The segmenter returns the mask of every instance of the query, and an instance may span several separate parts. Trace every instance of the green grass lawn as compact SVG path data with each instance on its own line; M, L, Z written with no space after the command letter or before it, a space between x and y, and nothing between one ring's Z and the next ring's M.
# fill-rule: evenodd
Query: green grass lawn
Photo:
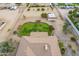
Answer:
M27 22L29 23L25 23L18 28L18 33L17 31L18 35L23 36L29 36L31 32L48 32L48 35L51 35L53 29L54 31L54 29L49 27L52 27L46 23L38 22ZM52 30L51 31L51 29L52 29ZM39 35L39 34L38 33L38 35Z

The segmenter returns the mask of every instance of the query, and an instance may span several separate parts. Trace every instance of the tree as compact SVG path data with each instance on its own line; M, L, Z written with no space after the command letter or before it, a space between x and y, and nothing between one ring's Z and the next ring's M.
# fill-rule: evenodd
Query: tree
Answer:
M29 3L26 3L27 8L29 5Z
M79 17L79 14L76 14L75 17Z
M63 42L59 41L58 40L59 44L59 45L61 52L62 55L65 54L65 48Z
M30 11L30 9L27 9L27 11Z
M37 9L37 11L40 11L40 9Z
M22 4L20 3L16 3L16 5L20 6Z
M6 42L2 42L0 45L0 52L2 53L6 53L13 52L15 48L16 47L13 47L12 43L7 41Z
M37 23L41 22L41 20L36 20Z
M78 12L78 8L75 8L73 11L74 14L77 10Z
M63 31L66 33L68 25L66 22L63 27Z
M44 11L46 9L42 8L41 10Z
M75 8L73 11L72 17L73 15L74 17L77 16L76 13L78 10L78 8Z
M17 31L14 31L13 34L17 34Z
M63 47L62 46L61 51L62 55L65 54L65 48Z
M75 53L77 52L73 49L72 48L72 53L76 54Z
M50 30L54 30L54 28L51 24L49 27Z
M51 24L49 27L49 30L48 34L49 36L52 35L52 30L53 32L54 28Z
M68 47L71 48L73 47L69 44Z
M69 12L69 14L72 14L73 13L71 9Z

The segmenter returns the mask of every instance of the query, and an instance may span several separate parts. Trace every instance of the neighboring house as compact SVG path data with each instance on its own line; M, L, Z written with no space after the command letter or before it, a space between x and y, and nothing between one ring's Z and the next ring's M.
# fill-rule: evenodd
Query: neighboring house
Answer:
M55 36L48 36L48 33L46 32L33 32L32 31L31 36L24 36L21 40L17 51L16 56L60 56L61 54L59 46L57 37Z

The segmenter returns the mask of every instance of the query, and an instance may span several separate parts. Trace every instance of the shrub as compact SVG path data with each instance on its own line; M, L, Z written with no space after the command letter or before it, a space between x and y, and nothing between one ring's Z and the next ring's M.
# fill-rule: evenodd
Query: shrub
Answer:
M7 42L2 42L0 45L0 52L3 53L13 52L15 48L14 46L13 48L13 44L11 42L5 41Z
M71 10L70 9L69 14L72 14L74 12Z
M62 55L65 54L65 48L63 42L60 42L59 40L59 45L61 52Z
M75 55L76 51L73 49L72 50L72 51Z
M46 7L44 5L40 6L42 5L33 5L29 7Z
M49 30L48 34L49 36L52 35L52 30L53 32L54 28L51 24L49 27Z
M41 22L41 20L36 20L36 22Z
M33 6L29 6L32 7L41 7L38 5L31 5Z
M14 31L13 34L17 34L17 31Z
M73 15L70 15L68 16L72 22L74 22Z
M62 47L64 46L62 42L59 42L59 46Z
M10 30L12 29L8 29L8 33Z
M71 37L71 41L75 41L77 40L73 37Z
M40 11L40 9L37 9L37 11Z
M17 6L20 6L22 4L20 3L16 3Z
M41 16L43 18L47 18L47 13L42 13Z
M71 48L73 47L69 44L68 47Z
M76 14L75 17L79 17L79 14Z
M54 28L51 24L49 27L50 30L54 30Z
M27 9L27 11L30 11L30 9Z
M63 46L61 49L61 54L65 54L65 48Z
M46 9L42 8L41 10L44 11Z
M78 8L75 8L73 11L74 14L77 10L78 12Z
M66 22L63 26L63 31L66 33L68 25Z
M29 3L26 3L26 6L29 6Z

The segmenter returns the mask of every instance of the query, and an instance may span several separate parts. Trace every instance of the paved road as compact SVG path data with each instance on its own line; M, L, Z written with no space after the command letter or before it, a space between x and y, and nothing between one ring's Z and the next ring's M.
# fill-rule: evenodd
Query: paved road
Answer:
M64 43L66 48L68 48L65 55L72 55L71 51L67 46L70 39L70 37L68 37L68 36L64 34L62 28L63 30L64 20L61 19L57 10L55 8L54 10L55 15L56 13L57 18L56 22L52 24L55 28L55 33L54 31L55 35L60 39L58 40L62 40Z
M14 11L12 10L0 10L0 16L3 18L1 19L6 21L6 25L0 32L0 42L6 40L8 35L9 35L10 31L7 30L11 30L16 22L17 20L18 15L18 11L19 9L15 10Z
M19 16L16 22L14 27L12 29L8 37L9 40L11 38L18 41L19 42L21 38L16 35L13 34L13 31L16 31L19 25L21 25L21 23L23 20L23 15L26 8L26 7L21 6L19 10Z
M0 11L1 13L0 14L7 22L6 26L0 31L0 42L7 40L10 36L13 31L14 28L17 24L19 20L19 17L20 19L24 9L23 8L19 8L15 10L4 10ZM10 30L10 31L7 30L11 29Z
M55 24L58 23L56 24L58 25L54 25L55 29L56 27L55 34L56 36L57 34L57 37L63 41L65 45L65 46L67 49L65 55L69 56L73 55L73 54L70 48L67 46L69 42L70 37L69 36L64 34L62 31L62 29L57 30L59 29L57 28L61 28L63 26L63 22L59 22L57 23L57 20ZM55 12L57 16L58 12L59 14L61 13L62 18L63 17L68 14L68 11L73 9L57 9L60 11L59 13L56 9L55 11L57 12ZM79 48L76 44L77 50L77 51L75 55L79 55ZM58 20L62 20L61 19L58 14ZM73 43L75 44L74 41ZM64 18L63 20L65 20ZM59 25L60 24L62 25Z

